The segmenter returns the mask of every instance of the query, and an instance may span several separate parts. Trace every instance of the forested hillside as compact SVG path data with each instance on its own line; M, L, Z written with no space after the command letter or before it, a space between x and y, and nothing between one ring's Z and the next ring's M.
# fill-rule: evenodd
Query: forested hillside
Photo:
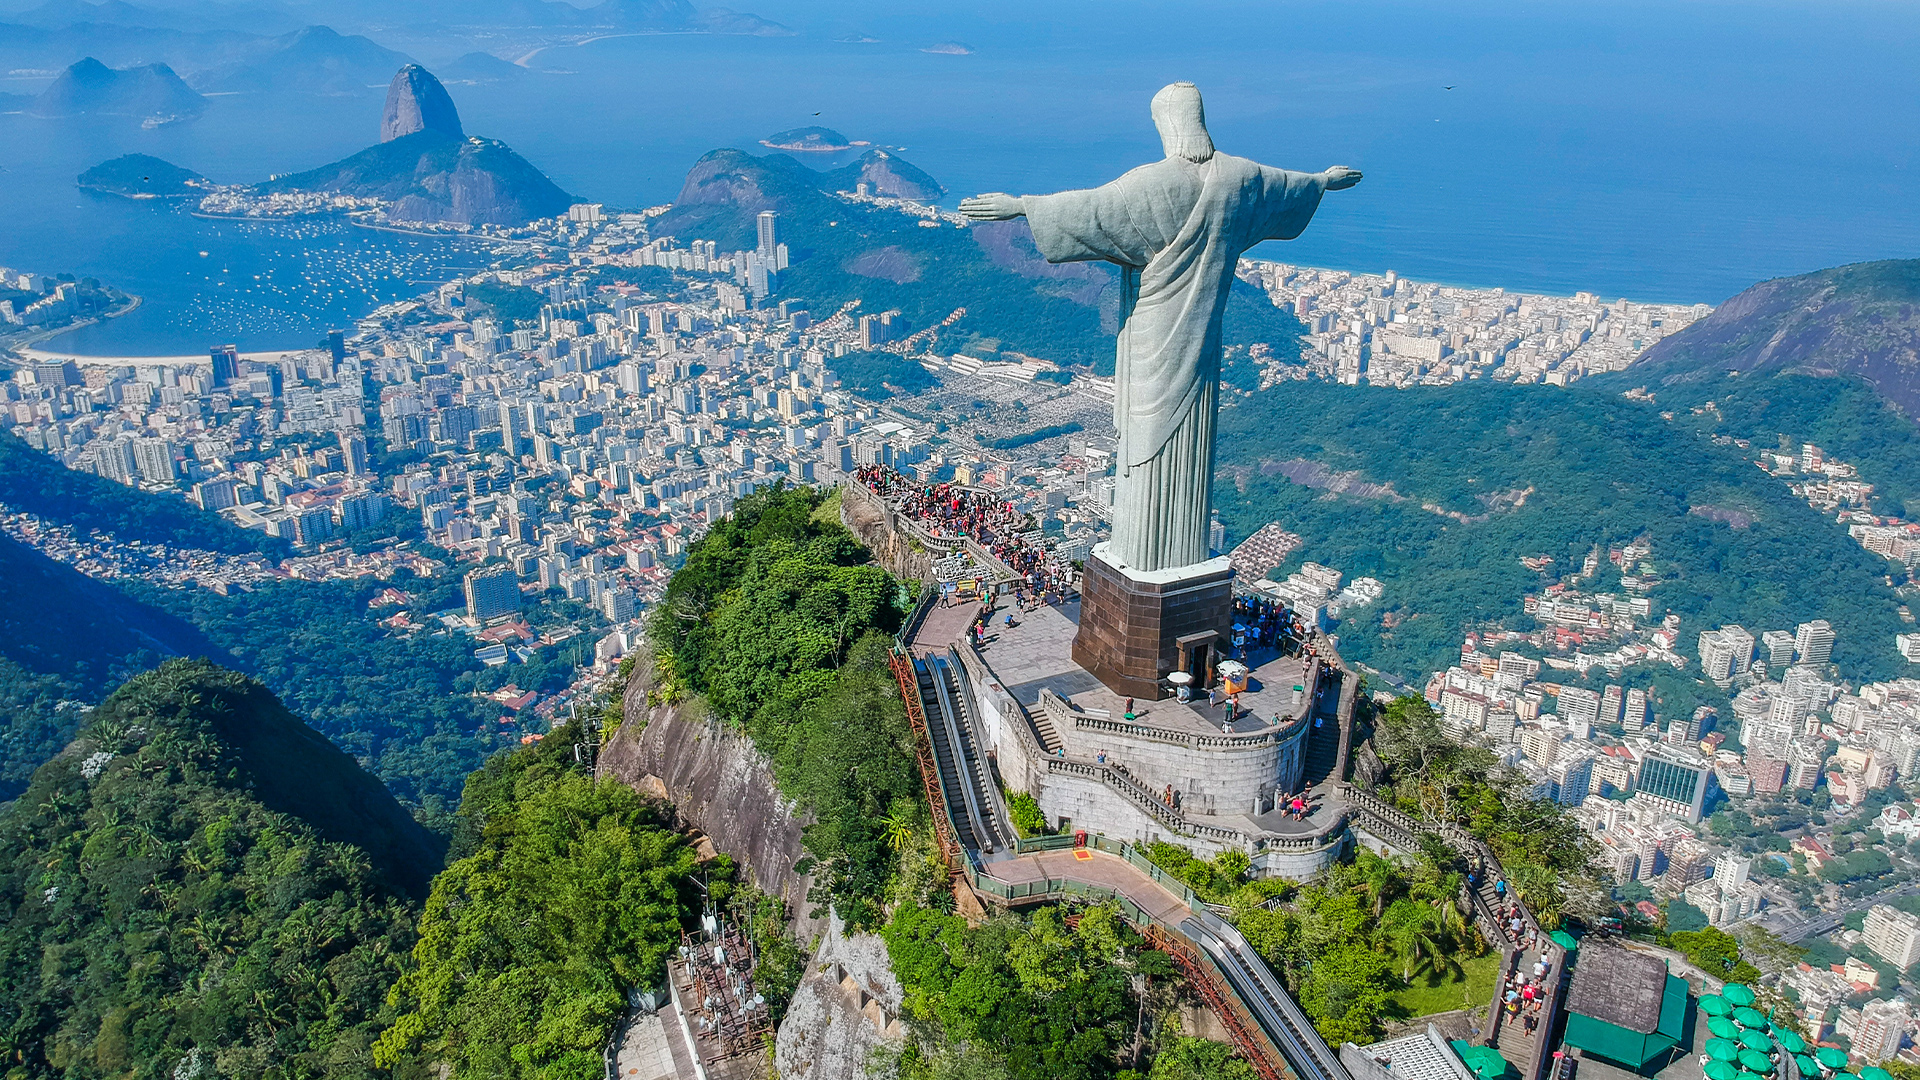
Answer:
M753 493L689 550L687 562L675 575L652 625L662 694L669 699L697 695L701 705L745 731L771 760L781 791L814 819L804 835L817 888L851 926L876 924L906 836L929 825L916 778L910 728L886 658L910 597L831 514L821 514L822 495L810 489L779 486Z
M197 626L243 670L261 679L316 728L357 757L404 802L451 811L467 775L498 749L518 744L520 727L497 722L505 710L475 693L494 688L508 677L507 669L486 669L472 656L473 642L464 636L424 633L399 636L378 625L378 618L395 610L370 611L368 601L389 584L414 593L420 612L458 606L458 578L416 579L402 573L390 583L371 578L353 582L284 581L227 596L203 589L133 588L139 596ZM510 675L524 680L529 669L517 665Z
M203 663L173 661L122 686L97 709L72 749L38 769L26 795L0 815L0 1055L21 1077L373 1076L371 1045L380 1025L386 993L414 939L409 891L438 866L438 850L379 785L286 711L257 683Z
M1787 371L1736 372L1707 370L1688 378L1658 381L1649 377L1658 371L1630 368L1586 383L1588 388L1622 392L1635 388L1649 390L1657 411L1673 414L1673 422L1707 433L1752 440L1755 450L1776 450L1797 453L1802 442L1819 445L1828 457L1855 464L1865 481L1874 485L1876 512L1920 519L1920 430L1911 418L1890 405L1862 378L1846 375L1816 375Z
M170 656L207 656L219 651L190 624L129 598L112 588L50 559L5 534L0 538L0 647L0 803L19 794L36 768L62 748L82 723L86 711L121 680Z
M1222 412L1215 500L1234 542L1271 520L1305 538L1289 566L1312 560L1383 581L1386 596L1338 626L1343 655L1411 680L1452 662L1465 630L1491 622L1526 630L1521 597L1548 584L1519 558L1545 553L1577 568L1590 548L1650 539L1661 583L1650 593L1656 617L1668 609L1683 617L1683 638L1726 622L1776 629L1819 617L1830 620L1838 635L1833 658L1852 679L1884 678L1905 673L1891 638L1903 630L1885 561L1864 551L1833 521L1812 510L1735 446L1715 445L1683 414L1664 420L1661 404L1626 399L1616 387L1583 384L1565 389L1485 383L1398 390L1295 381ZM1820 413L1835 428L1847 423L1838 407Z
M1711 315L1653 346L1635 366L1637 376L1659 388L1719 376L1728 371L1839 374L1870 386L1879 397L1911 415L1920 404L1920 260L1908 259L1851 264L1762 282L1723 302Z

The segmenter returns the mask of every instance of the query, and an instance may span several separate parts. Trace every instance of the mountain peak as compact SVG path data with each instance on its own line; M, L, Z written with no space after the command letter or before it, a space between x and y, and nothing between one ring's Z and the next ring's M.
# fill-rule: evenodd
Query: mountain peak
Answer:
M390 85L384 108L380 140L384 143L425 130L432 130L458 138L464 135L455 105L450 96L438 79L420 65L408 64L397 72Z
M43 118L62 118L89 114L143 118L159 122L184 119L199 115L205 109L205 99L187 86L171 68L162 62L115 70L90 55L71 65L33 101L28 113Z
M1710 373L1783 369L1811 374L1857 376L1872 385L1878 395L1910 416L1920 416L1920 259L1851 264L1757 284L1718 306L1711 314L1650 347L1632 367L1667 384Z

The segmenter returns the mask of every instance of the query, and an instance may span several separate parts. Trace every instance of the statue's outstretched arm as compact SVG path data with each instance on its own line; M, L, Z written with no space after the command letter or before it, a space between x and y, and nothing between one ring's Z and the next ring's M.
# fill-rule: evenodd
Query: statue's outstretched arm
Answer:
M1343 166L1333 166L1326 170L1322 175L1325 179L1326 190L1331 191L1343 190L1357 185L1363 179L1363 174L1359 171Z
M1000 193L991 193L962 199L958 209L961 214L975 221L997 221L1014 219L1025 215L1026 211L1021 197Z

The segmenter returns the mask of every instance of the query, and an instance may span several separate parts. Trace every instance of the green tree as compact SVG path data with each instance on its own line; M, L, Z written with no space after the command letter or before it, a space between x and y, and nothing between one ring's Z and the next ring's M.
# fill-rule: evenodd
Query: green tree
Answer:
M658 986L692 900L687 894L696 854L671 825L671 811L613 779L598 781L563 764L559 755L524 751L524 768L486 775L468 790L482 800L479 847L437 877L420 923L413 965L391 992L400 1014L375 1045L375 1060L384 1067L416 1069L428 1063L446 1063L460 1076L539 1078L587 1075L599 1069L601 1047L624 1008L628 989Z
M1228 1045L1190 1037L1177 1036L1155 1056L1148 1076L1150 1080L1254 1080L1257 1074L1251 1065L1236 1055L1234 1048Z
M389 850L376 831L383 792L250 681L202 662L175 661L127 681L96 710L70 750L38 769L27 792L0 817L0 1008L0 1054L12 1076L170 1078L184 1061L224 1076L374 1078L371 1048L383 1018L384 998L414 940L410 900L368 852ZM354 812L334 819L317 810L351 800ZM388 798L389 816L405 821Z

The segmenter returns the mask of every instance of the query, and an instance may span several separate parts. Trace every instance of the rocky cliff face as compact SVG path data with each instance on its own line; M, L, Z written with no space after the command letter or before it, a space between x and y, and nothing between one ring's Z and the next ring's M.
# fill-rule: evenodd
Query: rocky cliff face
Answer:
M454 103L442 84L433 75L417 64L408 64L397 72L389 87L382 119L380 141L384 143L421 131L432 130L458 138L465 136Z
M770 765L745 736L708 721L686 718L679 707L647 705L647 693L652 685L651 667L642 661L630 675L625 706L625 723L600 753L598 775L615 777L637 789L671 801L685 823L704 832L715 848L746 868L760 889L783 896L796 914L795 933L807 941L827 927L824 919L808 917L813 906L806 899L812 878L793 869L805 853L802 843L803 822L777 790Z
M774 1055L775 1073L783 1080L831 1080L868 1075L868 1062L873 1049L883 1043L900 1044L907 1034L900 1013L904 994L891 969L884 942L878 935L866 933L847 935L836 916L826 931L778 1029Z
M902 579L924 581L932 579L933 554L918 546L904 533L893 528L883 503L863 489L849 485L842 490L841 521L873 554L875 562Z
M705 833L714 848L744 866L760 889L781 895L796 914L792 929L797 939L817 941L813 958L776 1034L775 1073L786 1080L836 1080L865 1074L868 1057L875 1045L903 1040L902 989L892 974L883 940L873 934L848 934L836 915L813 917L806 897L812 878L793 869L802 856L802 821L776 789L770 765L745 737L714 723L683 716L681 708L647 705L652 669L642 659L630 675L624 708L625 724L601 751L597 772L672 803L684 823Z
M1872 384L1880 396L1911 416L1920 414L1920 260L1893 260L1856 264L1760 283L1722 304L1713 314L1650 348L1634 368L1665 383L1731 370L1790 370L1819 375L1854 375Z

